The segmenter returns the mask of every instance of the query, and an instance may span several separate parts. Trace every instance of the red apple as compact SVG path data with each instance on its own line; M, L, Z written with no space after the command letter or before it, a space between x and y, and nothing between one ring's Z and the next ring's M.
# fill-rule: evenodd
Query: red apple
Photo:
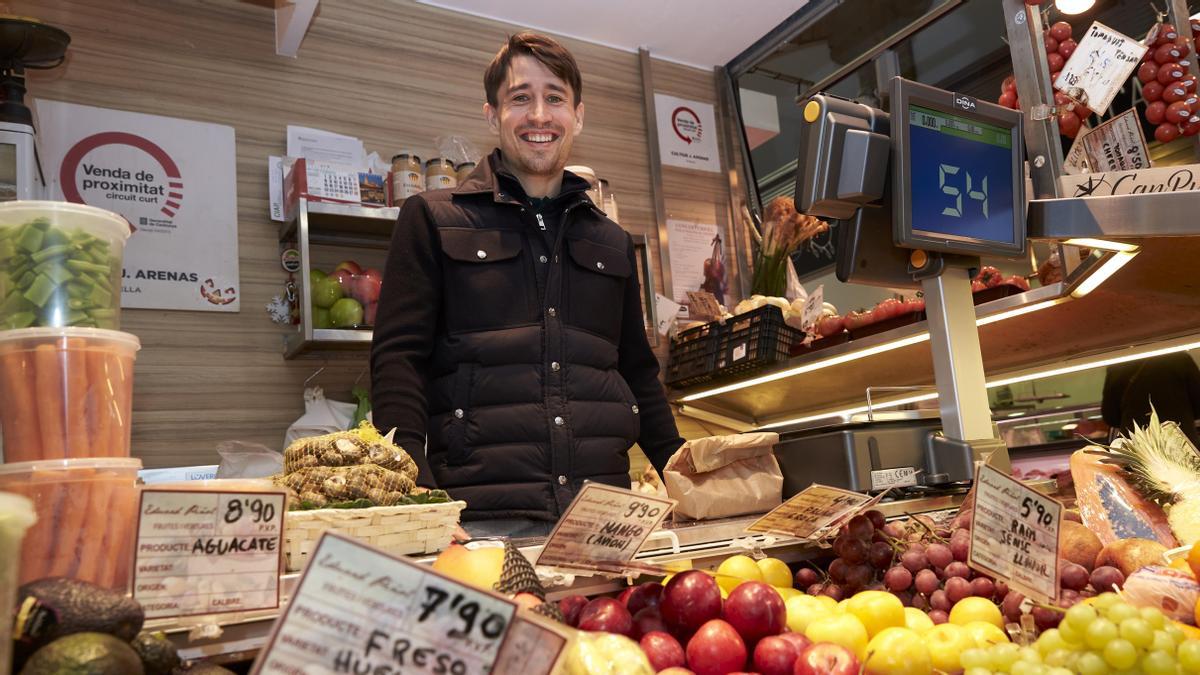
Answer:
M364 322L369 325L374 325L377 315L378 303L372 302L364 306Z
M722 601L719 587L714 578L699 570L689 570L673 576L664 589L660 607L663 619L676 635L682 637L690 636L704 623L720 616Z
M844 646L828 643L817 643L811 645L802 652L796 661L793 671L794 675L857 675L860 671L860 665L856 656Z
M726 622L719 619L714 619L702 624L688 642L686 651L687 661L697 675L723 675L740 669L745 665L747 654L745 644L734 628Z
M787 631L777 636L790 642L795 646L798 654L802 653L812 642L802 633L793 632Z
M563 614L567 624L572 627L578 627L579 617L583 609L588 603L588 599L581 595L572 595L560 599L558 603L560 610Z
M644 609L650 607L658 607L662 598L663 587L659 582L649 582L630 587L621 593L618 598L634 616Z
M630 636L633 632L633 620L627 609L616 599L603 597L594 599L587 604L580 613L578 624L579 630L588 631L600 631Z
M657 675L696 675L693 671L683 667L671 667L658 672Z
M686 665L684 649L674 637L665 632L656 631L645 634L641 639L639 643L655 671L661 671L667 668L676 667L682 667Z
M663 619L660 611L658 607L645 607L633 616L633 637L637 639L651 632L659 631L664 632L669 632L669 628Z
M724 605L722 618L734 627L748 645L753 645L763 638L783 632L786 627L786 609L783 599L775 589L764 582L750 581L738 585L730 594Z
M768 636L759 641L753 651L753 664L755 669L763 675L792 675L795 662L799 655L800 651L795 644L781 636Z
M346 260L341 262L334 268L334 272L345 270L352 275L359 275L363 274L363 268L356 262L352 260Z

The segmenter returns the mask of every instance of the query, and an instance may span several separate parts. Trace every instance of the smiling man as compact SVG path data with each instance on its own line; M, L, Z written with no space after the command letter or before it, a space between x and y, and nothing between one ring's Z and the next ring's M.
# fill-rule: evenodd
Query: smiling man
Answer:
M467 503L463 525L471 535L539 536L547 534L585 480L630 487L628 450L636 441L659 470L682 442L658 378L658 364L646 338L631 238L589 200L585 180L563 170L584 121L581 76L572 54L551 38L526 32L511 37L486 69L484 114L500 145L458 188L422 193L405 201L395 229L384 276L371 354L374 421L382 429L396 428L395 440L413 456L419 467L419 486L441 488Z

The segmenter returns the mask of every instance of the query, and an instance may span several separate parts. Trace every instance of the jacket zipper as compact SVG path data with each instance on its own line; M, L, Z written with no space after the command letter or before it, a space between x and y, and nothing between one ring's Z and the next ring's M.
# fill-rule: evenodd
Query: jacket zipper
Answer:
M537 213L536 216L540 230L545 231L547 229L544 222L543 217L541 213Z

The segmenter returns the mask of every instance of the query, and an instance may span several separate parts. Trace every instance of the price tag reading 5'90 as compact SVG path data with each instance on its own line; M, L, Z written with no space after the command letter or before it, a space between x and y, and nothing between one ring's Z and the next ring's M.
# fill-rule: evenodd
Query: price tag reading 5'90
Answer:
M1009 586L1031 597L1044 601L1056 600L1058 590L1058 542L1062 504L1056 500L1032 489L989 465L981 465L976 475L975 504L972 517L971 538L967 561L970 567L1007 582Z
M389 555L352 539L326 532L321 538L284 614L277 621L267 646L260 654L251 673L287 674L312 672L347 673L428 673L432 675L469 675L489 673L500 652L516 610L515 604L499 595L470 587L432 570Z

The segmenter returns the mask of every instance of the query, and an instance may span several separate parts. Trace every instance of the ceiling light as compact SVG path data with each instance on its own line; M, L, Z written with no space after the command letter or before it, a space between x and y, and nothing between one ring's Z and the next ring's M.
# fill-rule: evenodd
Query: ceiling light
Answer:
M1071 293L1071 297L1076 298L1083 297L1092 291L1114 274L1137 255L1137 249L1131 252L1125 251L1120 251L1113 253L1111 258L1104 262L1101 267L1081 282Z
M1094 6L1096 0L1055 0L1056 7L1064 14L1072 15L1086 12Z
M1140 249L1137 245L1094 238L1074 238L1063 241L1064 244L1083 247L1099 249L1108 251L1131 252L1136 252Z
M1075 430L1078 426L1078 423L1071 422L1073 423L1068 423L1061 426L1061 429L1065 431Z

